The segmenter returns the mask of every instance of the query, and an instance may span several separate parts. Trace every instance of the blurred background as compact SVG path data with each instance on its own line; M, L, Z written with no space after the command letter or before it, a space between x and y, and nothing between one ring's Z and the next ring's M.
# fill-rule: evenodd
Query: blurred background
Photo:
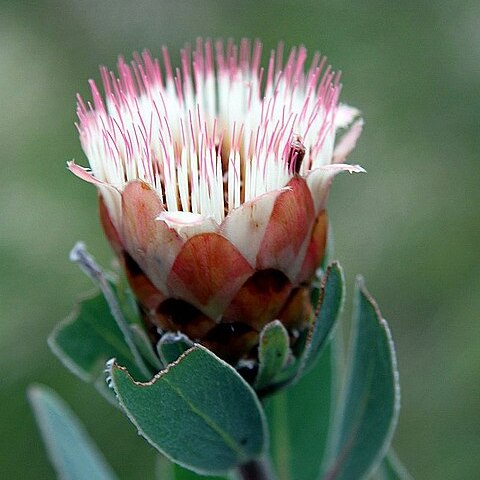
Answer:
M338 177L330 199L330 215L334 225L336 254L346 270L350 294L355 274L363 273L393 331L399 360L402 386L402 411L393 446L417 479L474 479L480 472L480 437L478 417L480 404L480 277L479 273L480 247L479 131L480 123L480 3L476 1L376 1L350 2L338 0L307 2L211 1L165 1L28 0L0 2L0 133L1 155L0 218L0 432L0 477L9 479L54 478L25 397L26 386L35 381L53 386L71 404L122 478L135 479L150 478L155 455L122 415L65 369L47 348L46 337L56 323L70 312L77 296L92 286L67 257L75 241L82 238L100 262L108 266L112 255L99 229L95 190L66 171L65 162L73 158L86 165L74 125L76 92L89 97L86 80L98 77L98 64L114 67L117 55L148 48L157 56L162 45L167 45L174 57L184 42L194 42L197 37L261 38L267 52L282 38L289 47L300 43L326 54L334 68L343 70L343 101L360 107L366 120L366 129L350 161L364 165L369 175Z

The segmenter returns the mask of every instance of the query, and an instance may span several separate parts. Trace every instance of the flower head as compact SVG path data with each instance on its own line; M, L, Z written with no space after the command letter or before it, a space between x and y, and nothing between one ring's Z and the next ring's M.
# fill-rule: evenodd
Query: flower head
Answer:
M310 283L324 256L327 228L326 199L333 176L340 171L360 172L364 169L343 163L359 137L362 126L357 109L339 104L339 75L326 66L326 59L316 53L308 66L306 48L293 48L284 62L282 45L271 54L265 71L261 66L261 43L244 40L238 45L198 41L194 51L188 47L181 51L181 68L173 70L166 48L163 52L163 66L146 51L127 64L122 57L118 63L118 76L102 67L104 98L92 80L93 105L78 98L79 133L91 170L69 163L72 172L99 187L101 220L108 238L123 265L147 321L160 331L181 331L231 361L253 354L263 325L280 318L293 338L306 326L312 314L309 297ZM336 131L349 127L337 142Z

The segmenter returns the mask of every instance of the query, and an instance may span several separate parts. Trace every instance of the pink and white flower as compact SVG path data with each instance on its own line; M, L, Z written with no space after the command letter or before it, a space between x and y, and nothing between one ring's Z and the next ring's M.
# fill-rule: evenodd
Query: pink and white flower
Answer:
M282 45L271 53L266 70L261 67L261 44L244 40L238 45L197 41L196 48L181 50L181 67L173 71L167 50L163 48L163 66L146 51L127 64L122 57L118 63L118 76L102 67L103 97L92 80L93 105L78 98L80 140L90 165L90 171L69 161L70 171L98 187L101 219L106 235L121 260L147 321L162 331L181 331L232 361L249 354L265 324L279 318L293 335L306 326L312 314L309 298L310 283L324 256L327 233L326 201L332 178L341 171L362 172L363 168L344 163L361 133L362 125L358 110L338 103L340 91L339 75L326 65L326 59L316 53L308 66L305 47L293 48L284 62ZM346 131L338 141L335 136L340 129Z

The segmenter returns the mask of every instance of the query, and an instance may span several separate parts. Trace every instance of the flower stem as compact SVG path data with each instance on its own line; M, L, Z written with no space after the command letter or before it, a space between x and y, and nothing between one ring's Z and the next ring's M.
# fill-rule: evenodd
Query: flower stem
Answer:
M269 461L265 458L250 461L238 467L235 472L237 480L275 480L275 476Z

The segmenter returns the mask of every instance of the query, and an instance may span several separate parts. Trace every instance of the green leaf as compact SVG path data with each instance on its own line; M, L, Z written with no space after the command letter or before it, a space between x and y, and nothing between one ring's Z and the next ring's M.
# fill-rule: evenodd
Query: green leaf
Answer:
M344 298L344 278L342 269L338 262L334 262L327 267L325 274L322 279L321 289L320 290L316 315L309 334L310 338L306 348L304 362L306 370L312 367L314 363L318 360L327 342L335 324L340 315L342 309Z
M336 418L336 435L333 439L333 458L325 478L330 480L360 478L368 475L381 461L389 448L397 420L399 408L399 388L395 354L390 332L386 322L382 317L376 304L359 279L356 289L349 363L347 365L347 376Z
M115 363L110 364L111 384L121 405L140 433L158 450L173 461L200 474L224 474L236 466L262 454L267 440L265 420L261 406L254 392L233 368L202 346L196 345L181 356L179 360L157 375L149 383L137 383L133 381L127 370Z
M298 339L293 349L293 353L296 357L296 361L287 366L275 379L276 383L272 383L268 388L260 392L262 396L269 395L279 389L295 383L306 373L312 369L324 350L330 338L341 313L344 297L344 283L343 272L338 262L333 262L327 269L321 280L321 286L314 285L311 294L312 303L317 305L316 313L308 332L303 332L303 336Z
M333 351L331 343L329 343L319 361L310 372L305 375L297 384L271 398L266 405L266 410L271 432L271 449L279 480L317 480L324 455L330 422L332 402L332 374L334 366Z
M77 418L66 404L55 392L44 386L34 386L29 388L28 394L31 404L51 461L57 473L58 477L64 480L114 480L116 476L88 435Z
M123 336L124 340L130 351L138 367L146 379L151 377L151 371L147 366L134 340L132 331L118 299L118 292L108 276L96 262L92 255L89 254L85 245L78 241L70 253L70 260L78 265L81 269L94 283L101 291L109 307L110 312Z
M123 314L125 318L130 325L136 325L143 327L140 310L137 304L135 296L131 289L127 279L125 275L119 275L109 279L109 282L115 293ZM108 272L104 272L105 276L109 278Z
M82 300L76 310L64 321L57 325L50 336L48 342L51 349L68 368L86 382L93 383L105 384L104 376L105 363L113 357L126 366L136 379L146 379L137 366L132 354L124 339L123 335L110 312L107 302L100 293Z
M162 336L157 345L157 351L162 361L165 366L176 361L183 353L193 346L193 342L185 335L179 332L177 333L167 332Z
M288 333L285 328L279 320L275 320L265 326L260 335L259 346L259 369L255 383L255 388L258 390L268 386L275 377L283 368L286 364L291 354L289 346L290 341Z
M383 460L376 472L371 476L372 480L413 480L413 477L409 473L393 451L391 449Z
M161 370L163 367L162 363L159 358L156 354L152 346L152 344L146 332L139 324L134 324L130 326L133 340L143 358L148 361L149 365L157 371Z

